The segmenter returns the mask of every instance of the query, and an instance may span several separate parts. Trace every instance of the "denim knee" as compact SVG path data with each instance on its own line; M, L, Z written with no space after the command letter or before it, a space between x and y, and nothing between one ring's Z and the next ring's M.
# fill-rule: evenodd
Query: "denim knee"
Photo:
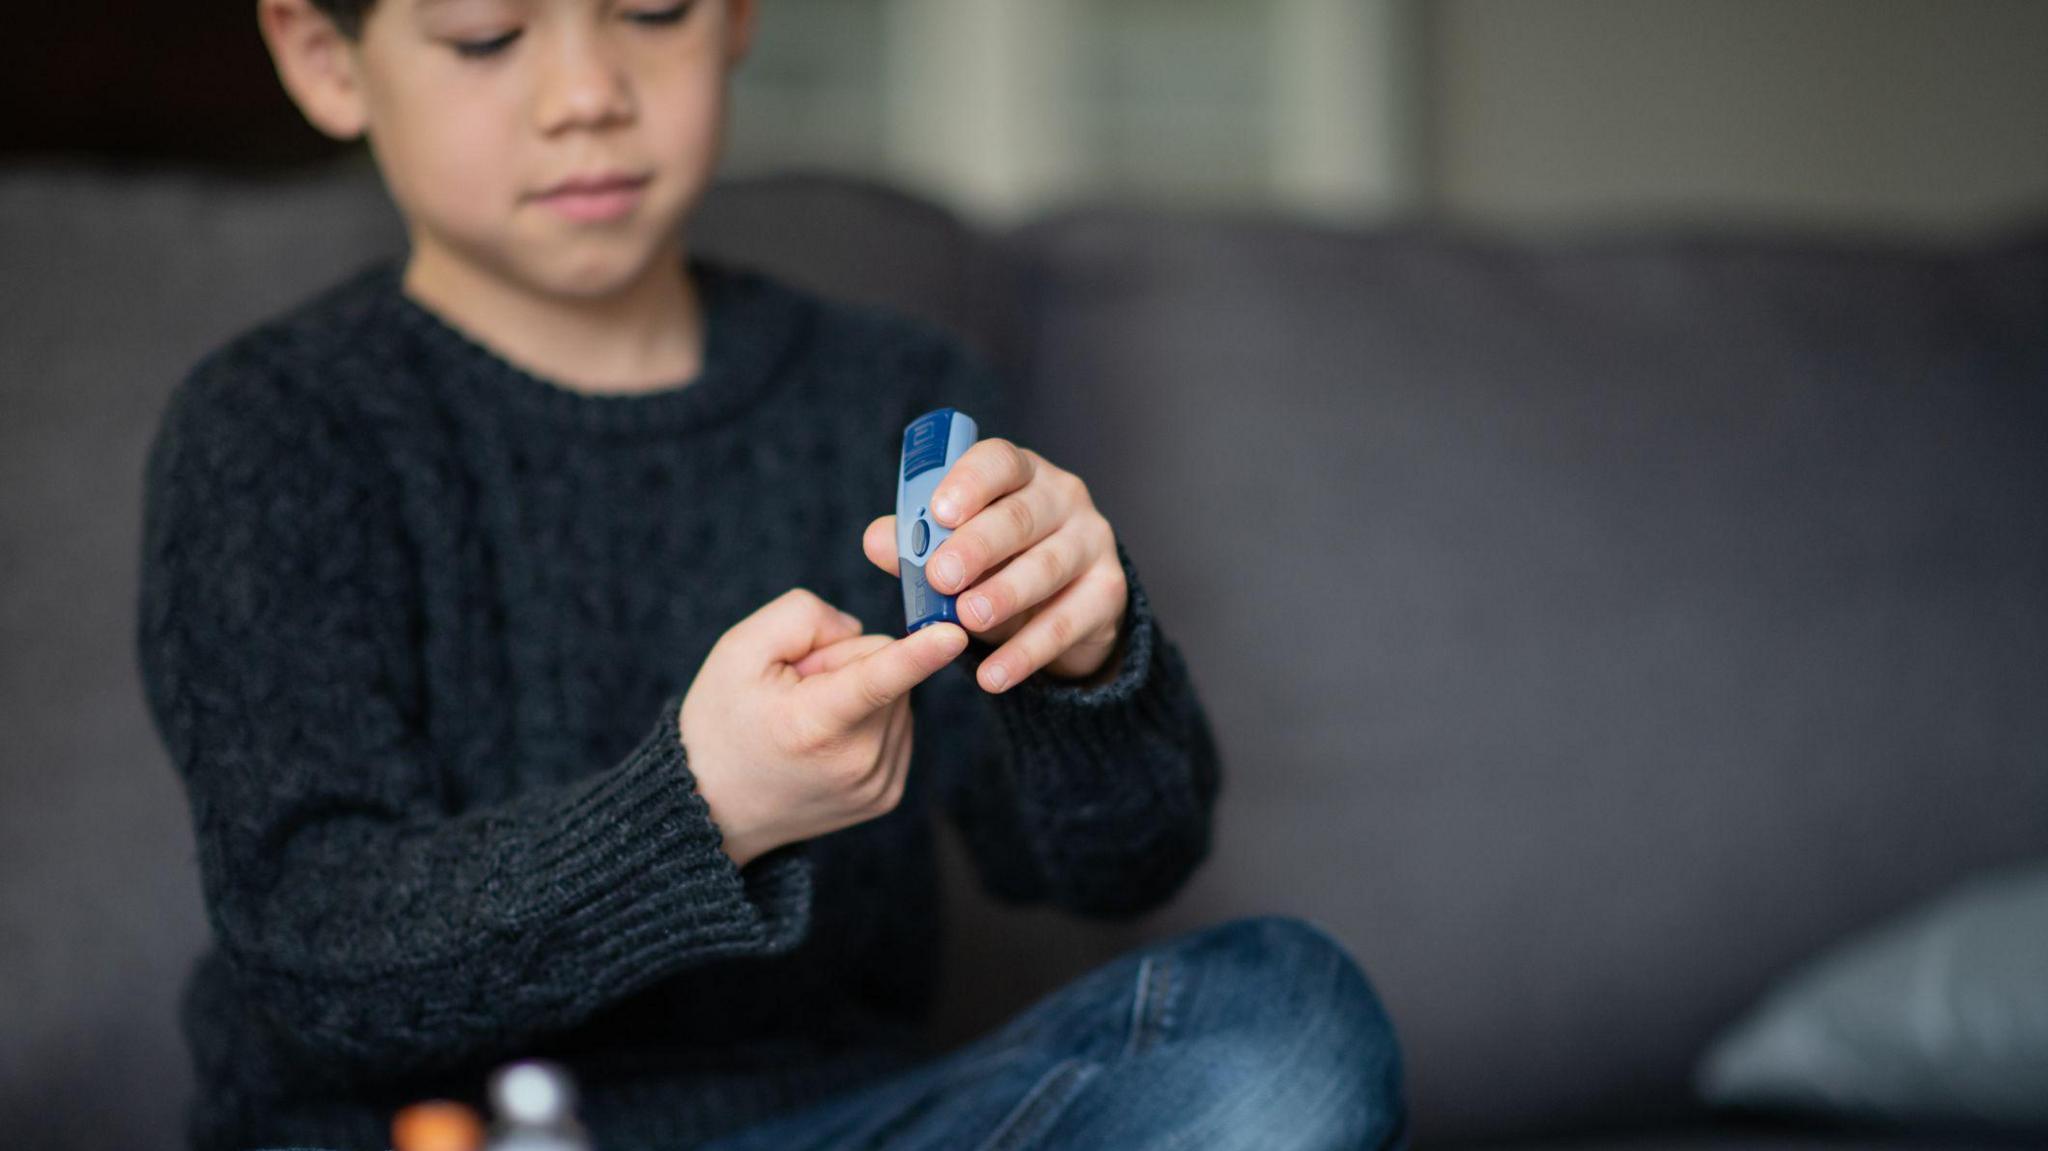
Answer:
M1400 1146L1406 1136L1401 1054L1391 1021L1365 973L1344 947L1324 930L1296 917L1264 916L1233 921L1204 932L1187 957L1201 967L1194 975L1204 987L1203 1026L1222 1029L1221 1039L1243 1057L1228 1113L1230 1127L1243 1127L1243 1146L1378 1149ZM1233 1142L1219 1130L1218 1146Z

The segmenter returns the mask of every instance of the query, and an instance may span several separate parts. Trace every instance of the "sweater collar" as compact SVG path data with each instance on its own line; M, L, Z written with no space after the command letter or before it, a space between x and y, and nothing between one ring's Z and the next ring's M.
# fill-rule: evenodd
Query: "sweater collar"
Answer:
M403 291L403 259L390 258L373 271L378 289L400 327L428 351L434 383L465 389L465 398L558 427L613 432L678 429L713 422L759 399L796 333L799 300L757 273L693 253L686 258L686 271L695 278L704 310L704 349L701 370L695 377L649 391L620 394L586 392L523 368Z

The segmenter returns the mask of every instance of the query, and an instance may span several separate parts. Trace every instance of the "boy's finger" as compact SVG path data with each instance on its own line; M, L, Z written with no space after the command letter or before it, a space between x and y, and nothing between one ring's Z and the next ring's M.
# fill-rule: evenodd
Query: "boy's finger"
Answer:
M833 671L892 642L889 636L874 634L854 636L815 650L794 665L794 669L803 677Z
M961 525L927 558L928 572L934 589L951 595L975 583L989 570L1054 537L1068 523L1074 511L1050 485L1039 484L1005 494Z
M764 652L770 662L795 662L819 648L860 633L862 629L858 618L838 609L806 588L799 587L788 590L767 603L734 626L730 631L750 647Z
M931 624L905 637L895 639L838 670L803 681L803 687L815 692L815 701L834 722L850 729L904 695L966 650L968 634L955 623Z
M900 574L897 548L896 531L897 517L892 513L878 518L869 524L863 535L863 550L870 561L893 577Z
M957 528L1002 495L1025 487L1030 481L1039 458L1036 454L1000 437L980 439L963 453L934 490L931 511L936 523L949 529Z

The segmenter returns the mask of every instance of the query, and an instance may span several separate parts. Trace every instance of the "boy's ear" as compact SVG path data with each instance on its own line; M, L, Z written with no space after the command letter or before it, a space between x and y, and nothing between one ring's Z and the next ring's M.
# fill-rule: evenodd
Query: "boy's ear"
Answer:
M757 18L755 0L723 0L728 4L727 13L728 32L727 43L727 68L737 67L748 55L755 30Z
M283 86L310 123L329 137L348 141L363 134L368 120L354 41L343 35L330 18L307 0L257 0L258 24Z

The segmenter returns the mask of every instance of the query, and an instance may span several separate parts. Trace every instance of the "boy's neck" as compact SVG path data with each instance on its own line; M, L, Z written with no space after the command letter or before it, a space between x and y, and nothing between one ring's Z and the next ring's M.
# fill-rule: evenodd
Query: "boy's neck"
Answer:
M670 388L696 378L703 366L704 314L697 287L687 273L679 242L649 263L646 274L616 292L600 297L568 298L538 294L494 276L416 239L404 271L403 292L523 369L580 392L625 394Z

